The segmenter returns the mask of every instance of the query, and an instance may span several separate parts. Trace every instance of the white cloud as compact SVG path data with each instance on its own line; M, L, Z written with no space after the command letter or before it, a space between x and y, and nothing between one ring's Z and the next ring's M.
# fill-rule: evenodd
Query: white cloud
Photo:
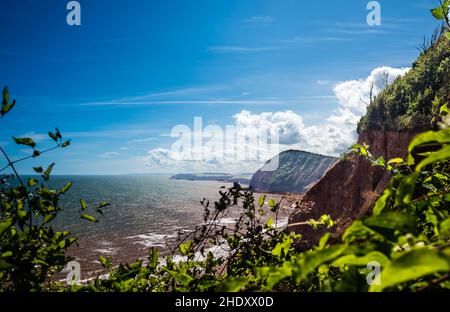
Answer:
M115 102L115 101L101 102L97 102L85 103L79 105L81 106L127 106L131 107L142 106L165 105L192 105L196 104L211 105L273 105L288 101L286 100L258 99L246 100L222 100L218 99L216 100L177 100L155 101L142 101L136 102L132 101L128 102L124 101Z
M255 127L262 127L269 130L271 134L277 133L279 137L279 144L273 151L280 151L290 149L298 149L328 155L337 156L348 149L356 140L356 125L360 118L366 111L366 105L369 101L369 95L372 89L373 96L377 95L388 84L392 83L397 77L405 74L410 69L406 68L395 68L384 66L373 70L367 78L341 82L335 85L333 90L339 105L333 113L324 119L327 123L307 126L302 116L292 111L265 112L257 114L244 110L234 115L234 125L242 134L251 134ZM269 151L253 151L258 153L258 159L246 161L235 161L226 156L232 152L243 153L248 152L249 148L254 150L255 146L245 146L241 144L235 144L226 147L225 153L203 150L203 161L183 160L183 155L199 152L191 149L182 153L161 148L151 150L146 158L148 166L162 171L185 172L217 171L234 172L251 172L257 169L267 160L276 154Z
M366 107L369 102L370 92L373 85L373 96L376 96L380 91L384 89L386 83L391 84L397 77L405 74L410 68L395 68L384 66L374 69L366 79L354 80L338 83L334 88L335 95L342 107L348 109L353 109L362 114L365 113Z
M236 126L245 130L250 130L258 127L262 127L265 129L270 129L271 134L275 132L279 134L279 138L280 144L293 144L304 140L302 131L300 129L304 128L303 118L292 111L282 111L274 113L270 112L258 114L253 114L249 111L243 110L234 116Z
M337 42L352 41L356 39L352 38L336 37L330 36L326 36L306 37L298 36L290 39L284 40L282 42L290 44L309 45L314 45L329 42Z
M106 152L100 155L101 158L109 158L114 156L118 156L119 154L120 153L116 152L110 151L112 152Z
M317 79L317 84L322 85L328 85L332 82L329 80L323 80L319 79L318 81Z
M268 46L255 47L235 46L213 46L208 48L208 51L214 53L237 53L260 52L265 51L276 50L280 49L280 47Z
M243 22L248 23L262 25L269 25L274 23L277 19L277 18L270 16L254 16L252 17L243 19Z
M39 133L33 132L27 132L17 137L30 138L36 143L39 143L46 140L51 140L48 135L48 134Z
M156 140L156 138L154 137L150 137L146 138L134 139L130 141L128 142L130 143L143 143L150 142Z
M376 34L383 34L387 33L387 31L375 29L357 29L359 30L342 29L336 30L338 29L334 29L329 31L339 33L353 35Z

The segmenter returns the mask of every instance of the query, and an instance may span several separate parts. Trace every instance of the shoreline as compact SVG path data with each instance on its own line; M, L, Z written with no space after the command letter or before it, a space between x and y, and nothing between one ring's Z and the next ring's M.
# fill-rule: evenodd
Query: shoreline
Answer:
M166 232L151 231L129 235L122 233L115 233L107 238L103 237L91 237L88 239L79 239L79 246L70 247L67 254L80 263L81 269L81 280L90 280L108 273L102 268L98 259L100 256L112 258L113 267L123 263L128 263L138 260L146 261L149 249L153 247L159 250L162 259L171 254L172 249L176 245L180 238L179 233L183 232L186 234L192 231L194 227L190 227L173 227ZM260 192L254 193L255 201L262 195L266 195L265 205L268 209L268 201L271 197L278 202L284 197L284 202L280 210L277 227L281 227L287 225L288 219L292 212L292 201L301 199L301 195L289 193L277 193ZM224 224L235 224L238 214L230 208L230 213L219 221ZM58 279L63 277L65 273L58 273ZM270 217L269 213L266 217ZM123 232L127 232L124 228ZM182 257L178 255L175 257Z

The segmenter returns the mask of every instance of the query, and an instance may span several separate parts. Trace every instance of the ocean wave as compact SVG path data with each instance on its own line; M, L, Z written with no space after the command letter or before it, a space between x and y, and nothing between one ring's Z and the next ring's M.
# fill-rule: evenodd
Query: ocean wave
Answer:
M148 248L151 247L166 247L166 243L170 240L174 240L179 236L176 234L166 234L152 233L148 233L146 234L141 234L127 237L127 239L132 239L134 244L139 244L143 245Z

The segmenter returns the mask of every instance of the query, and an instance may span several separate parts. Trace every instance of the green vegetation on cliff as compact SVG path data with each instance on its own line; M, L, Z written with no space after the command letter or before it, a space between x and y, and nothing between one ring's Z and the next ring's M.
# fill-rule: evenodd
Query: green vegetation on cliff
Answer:
M408 73L398 78L377 96L367 108L367 113L360 121L358 127L358 133L368 130L379 130L383 131L388 130L409 130L413 129L417 130L430 128L430 123L434 127L438 119L439 111L441 107L450 102L450 42L443 34L430 42L430 46L423 51Z

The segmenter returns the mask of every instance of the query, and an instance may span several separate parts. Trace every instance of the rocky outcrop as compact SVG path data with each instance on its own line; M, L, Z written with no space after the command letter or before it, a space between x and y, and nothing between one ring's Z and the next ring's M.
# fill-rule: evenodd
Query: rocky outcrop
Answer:
M311 219L317 219L324 214L328 214L337 221L332 230L338 237L351 223L355 219L367 213L381 193L388 185L390 178L389 173L380 167L372 167L366 159L349 156L342 159L329 169L325 176L304 195L301 206L312 209L304 209L296 211L291 215L289 223L293 224ZM371 152L375 157L382 156L387 159L406 156L407 147L410 141L418 132L376 131L367 131L360 134L358 144L368 144ZM308 226L293 226L289 229L302 234L304 241L308 244L315 243L324 233L325 229L317 231Z
M269 161L253 175L250 181L250 186L253 190L265 192L286 192L303 194L315 183L319 180L337 159L333 157L320 155L302 151L294 150L289 150L279 154L279 155Z

